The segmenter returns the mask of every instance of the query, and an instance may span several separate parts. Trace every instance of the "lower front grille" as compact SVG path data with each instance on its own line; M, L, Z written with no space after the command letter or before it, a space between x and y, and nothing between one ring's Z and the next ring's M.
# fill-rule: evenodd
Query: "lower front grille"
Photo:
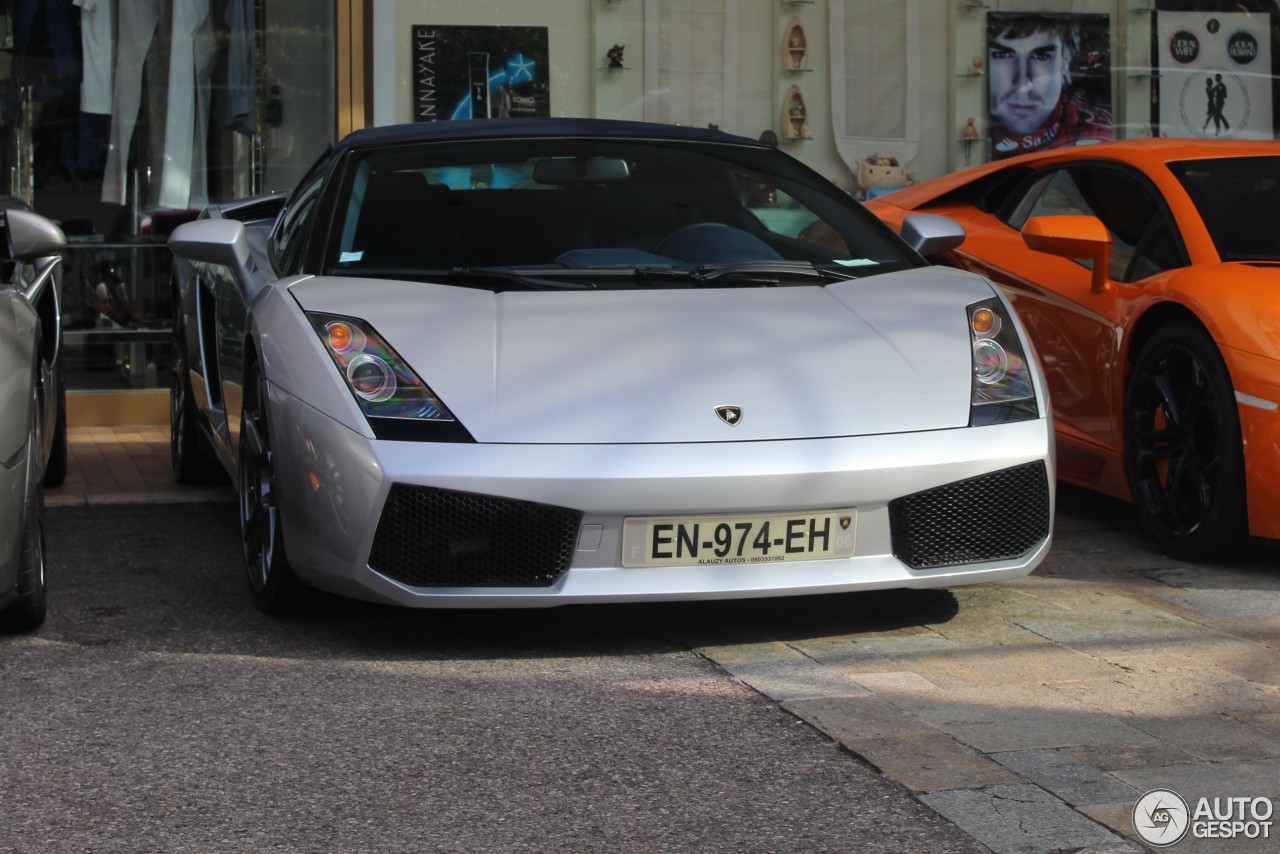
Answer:
M393 485L384 506L370 554L369 566L383 575L412 587L546 587L555 584L568 568L582 514L574 510L529 502L425 487Z
M1045 538L1050 532L1050 506L1048 478L1044 462L1035 462L950 484L897 499L889 503L893 550L896 557L914 570L1021 557Z

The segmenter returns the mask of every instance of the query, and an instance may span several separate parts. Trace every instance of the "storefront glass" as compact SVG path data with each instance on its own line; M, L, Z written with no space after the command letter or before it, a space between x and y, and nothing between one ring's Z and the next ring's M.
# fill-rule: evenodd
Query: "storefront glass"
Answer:
M60 223L68 238L63 277L63 316L70 390L148 388L166 385L170 317L168 234L207 204L289 187L334 137L334 17L332 0L14 0L4 7L4 64L0 68L0 154L9 204L23 204Z

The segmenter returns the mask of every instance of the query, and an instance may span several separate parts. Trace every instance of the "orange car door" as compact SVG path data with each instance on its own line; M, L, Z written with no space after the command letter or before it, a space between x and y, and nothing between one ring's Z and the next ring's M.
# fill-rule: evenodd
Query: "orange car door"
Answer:
M1118 447L1117 403L1109 392L1116 353L1114 290L1101 294L1090 293L1091 271L1079 262L1030 250L1023 242L1016 226L993 216L985 217L987 228L973 229L958 252L960 264L987 276L1006 291L1027 328L1044 367L1059 436L1106 447ZM1069 171L1059 170L1034 183L1016 210L1017 226L1031 216L1090 213L1072 191Z
M1122 397L1124 370L1120 313L1132 290L1153 274L1183 263L1171 220L1157 196L1139 177L1113 164L1086 164L1053 169L1039 176L977 229L960 249L965 266L988 275L1008 293L1028 329L1045 369L1060 440L1075 446L1064 448L1063 468L1090 467L1090 454L1117 455L1122 451ZM1023 242L1018 230L1031 216L1090 215L1100 219L1112 237L1108 290L1093 292L1091 264L1030 250ZM1086 482L1092 479L1089 471L1065 472L1071 479Z

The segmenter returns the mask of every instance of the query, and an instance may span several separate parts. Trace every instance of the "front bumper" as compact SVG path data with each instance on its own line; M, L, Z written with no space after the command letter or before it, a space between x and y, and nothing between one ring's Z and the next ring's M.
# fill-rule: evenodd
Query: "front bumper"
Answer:
M626 445L531 445L439 444L369 440L280 390L272 388L273 434L287 553L297 575L312 585L354 598L418 607L543 607L586 602L687 600L812 594L899 587L943 587L1024 576L1042 560L1050 545L1054 476L1049 420L908 434L770 442ZM566 571L545 587L417 587L392 579L369 567L370 555L388 496L395 485L438 489L567 508L582 513ZM1048 508L1043 536L1017 557L914 570L895 555L890 505L895 499L1027 464L1044 463ZM856 552L848 558L780 563L626 569L621 566L622 521L633 515L742 514L856 506L858 523ZM1008 514L1021 511L1011 500Z

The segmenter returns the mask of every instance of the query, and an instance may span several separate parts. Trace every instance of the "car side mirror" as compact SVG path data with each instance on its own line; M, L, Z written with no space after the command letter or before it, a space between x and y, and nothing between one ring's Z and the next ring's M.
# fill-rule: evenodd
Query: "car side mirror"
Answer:
M30 283L23 287L24 296L34 303L60 261L66 245L65 235L58 225L40 215L27 211L11 208L5 211L5 229L9 258L15 261L35 264L36 272Z
M1100 293L1108 290L1110 283L1109 277L1111 234L1097 217L1084 215L1031 217L1024 225L1021 232L1024 243L1032 250L1076 260L1090 260L1092 264L1091 292Z
M200 219L181 225L174 230L166 242L175 255L188 259L236 269L248 269L251 255L243 223L236 220L220 219Z
M919 255L928 256L958 248L965 241L966 233L963 227L956 221L942 215L922 213L913 213L904 218L900 235Z

